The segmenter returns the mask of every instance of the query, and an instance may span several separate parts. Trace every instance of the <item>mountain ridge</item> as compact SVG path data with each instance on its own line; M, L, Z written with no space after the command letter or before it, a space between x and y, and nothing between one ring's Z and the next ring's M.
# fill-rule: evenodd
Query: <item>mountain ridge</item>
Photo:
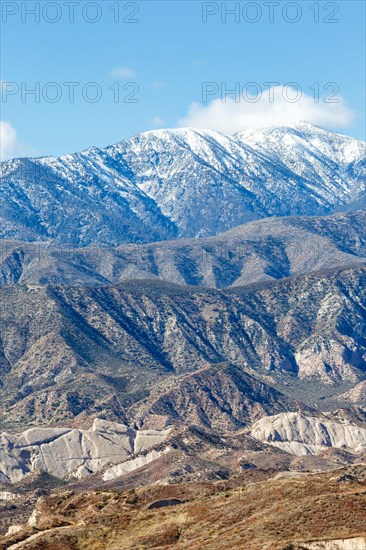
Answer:
M79 248L57 246L52 241L47 243L27 243L19 241L2 241L0 247L0 285L17 283L107 285L133 279L159 279L174 283L215 288L246 285L254 282L275 280L312 271L360 262L366 260L366 210L353 213L318 217L302 217L270 218L253 221L212 237L197 239L181 239L144 244L129 244L116 247L91 246Z
M329 214L336 211L360 209L365 205L366 187L366 151L364 142L307 125L294 128L281 128L257 131L257 139L252 134L229 136L206 130L184 129L149 131L104 148L91 147L82 152L57 158L50 157L14 159L2 163L2 239L20 239L28 241L53 239L59 243L73 243L77 246L98 243L113 245L149 242L179 238L210 236L255 219L276 216Z

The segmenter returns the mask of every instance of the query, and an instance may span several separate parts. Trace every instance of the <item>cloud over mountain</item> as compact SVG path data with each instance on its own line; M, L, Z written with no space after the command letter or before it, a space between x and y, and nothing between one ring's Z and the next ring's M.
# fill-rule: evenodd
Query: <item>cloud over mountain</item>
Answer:
M310 123L330 128L346 128L353 122L355 115L340 96L331 97L332 87L329 91L328 98L320 98L317 102L315 97L307 94L296 85L282 86L274 86L266 89L253 83L251 87L240 91L235 98L224 96L218 99L214 99L203 105L195 102L190 105L187 114L177 122L179 127L193 127L212 130L230 134L249 128L280 123L287 124L295 123L305 120ZM212 88L208 88L207 95L212 91L220 88L219 84L213 83L205 83L212 84Z

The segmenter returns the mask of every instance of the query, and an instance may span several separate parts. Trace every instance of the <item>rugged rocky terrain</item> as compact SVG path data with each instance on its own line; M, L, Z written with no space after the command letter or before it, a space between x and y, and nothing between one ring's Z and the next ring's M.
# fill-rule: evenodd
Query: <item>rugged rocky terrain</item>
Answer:
M226 428L243 426L259 414L275 414L294 406L294 399L313 407L341 395L346 399L349 391L365 380L365 329L366 272L364 264L336 269L226 290L213 290L175 285L159 282L137 281L109 287L89 287L18 285L3 286L0 290L2 307L1 324L1 392L3 425L44 423L71 420L86 411L90 414L108 413L110 418L150 428L161 427L173 421L193 421L198 424Z
M193 453L198 437L193 433L190 437L184 427L180 429L174 426L164 430L134 430L125 425L95 419L91 429L45 428L33 428L18 434L3 433L0 440L0 463L1 481L6 484L16 484L39 471L61 480L84 479L90 477L106 482L120 478L124 479L129 474L148 466L152 470L156 467L165 478L169 479L169 471L158 466L162 457L175 463L182 459L189 466L188 456ZM303 462L309 466L326 469L330 464L337 465L336 456L345 458L348 454L348 462L356 462L366 454L366 429L352 424L349 419L341 421L322 417L307 416L302 413L282 413L275 416L264 416L247 429L231 435L231 445L224 438L220 439L213 431L200 432L204 442L196 456L201 459L211 454L211 476L222 468L221 477L226 477L228 470L234 472L246 467L245 454L254 450L251 454L253 462L249 462L250 469L261 463L261 454L271 453L271 445L282 451L277 458L281 463L287 453L300 457L309 455L321 458ZM231 459L220 456L220 447L225 448ZM235 456L239 448L242 453L238 462L235 466ZM260 441L263 445L257 445L252 439ZM286 458L284 466L290 467L291 460L286 464ZM5 491L5 495L12 495L11 491Z
M2 163L2 179L0 205L2 239L53 240L76 247L96 243L112 245L158 241L168 239L214 235L254 219L277 216L327 214L335 211L365 208L365 143L356 139L326 131L304 122L290 127L277 127L239 134L232 137L209 131L190 129L164 130L147 132L103 149L91 148L81 153L55 158L51 157L15 159Z

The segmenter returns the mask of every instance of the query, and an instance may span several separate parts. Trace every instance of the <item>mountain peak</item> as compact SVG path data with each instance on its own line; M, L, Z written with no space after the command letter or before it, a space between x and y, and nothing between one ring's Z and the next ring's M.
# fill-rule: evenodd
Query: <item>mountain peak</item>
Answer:
M256 127L248 128L233 135L235 138L244 139L253 135L257 135L262 134L267 136L272 133L283 134L291 133L294 131L307 136L312 135L319 135L324 136L328 134L341 136L345 138L354 139L348 136L331 131L305 121L291 122L285 121L274 124L267 124Z

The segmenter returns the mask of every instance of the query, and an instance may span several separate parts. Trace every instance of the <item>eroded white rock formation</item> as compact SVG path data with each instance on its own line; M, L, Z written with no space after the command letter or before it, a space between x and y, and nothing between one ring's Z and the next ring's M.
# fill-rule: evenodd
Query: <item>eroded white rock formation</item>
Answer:
M87 476L100 470L109 464L120 463L163 442L167 437L170 430L158 431L151 430L145 431L136 431L125 425L96 419L91 430L60 428L33 428L19 434L1 433L0 438L0 481L17 482L34 470L44 471L58 478L64 478L70 475L79 478Z
M169 446L162 451L153 450L148 453L147 454L111 467L106 470L103 475L103 479L104 481L113 479L121 476L127 473L131 472L148 464L161 457L165 453L170 451Z
M283 413L273 416L263 417L252 426L251 435L262 442L270 444L294 455L313 455L319 453L328 447L341 448L356 452L360 452L366 448L366 429L353 425L348 422L341 423L328 420L324 420L314 417L309 417L297 412L291 412L289 413Z

